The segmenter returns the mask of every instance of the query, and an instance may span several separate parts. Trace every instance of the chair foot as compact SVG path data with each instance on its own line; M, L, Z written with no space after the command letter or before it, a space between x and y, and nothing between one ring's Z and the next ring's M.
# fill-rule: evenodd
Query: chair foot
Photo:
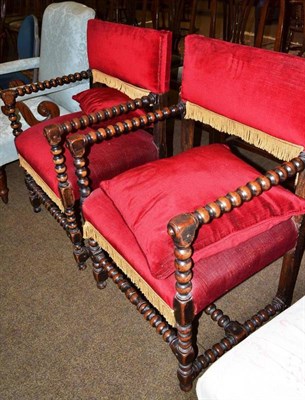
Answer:
M74 257L75 259L79 270L82 271L86 269L87 267L86 262L89 257L88 251L87 250L85 246L73 245L75 246L73 251Z
M107 281L106 280L104 281L97 282L97 285L98 289L102 289L101 290L106 288L107 284Z
M5 168L5 166L1 166L0 169L0 196L3 202L6 204L8 203L8 194L9 190L7 186L7 178Z
M105 260L105 255L102 249L101 249L96 241L92 239L89 239L88 246L89 253L92 260L93 270L93 275L95 279L98 288L100 289L104 289L107 285L108 274L104 268L103 269L103 264Z

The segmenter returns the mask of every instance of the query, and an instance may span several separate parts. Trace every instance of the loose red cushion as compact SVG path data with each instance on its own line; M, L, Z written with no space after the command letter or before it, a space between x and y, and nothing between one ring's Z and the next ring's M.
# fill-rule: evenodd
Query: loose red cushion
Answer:
M297 232L294 222L290 219L276 225L269 230L258 235L236 246L197 261L193 267L192 294L196 314L203 310L206 306L231 289L246 279L282 256L296 244ZM125 271L121 256L138 273L146 284L142 285L138 283L139 287L154 305L155 292L173 309L175 292L175 277L173 273L163 279L157 279L152 274L146 258L135 237L111 200L102 189L97 188L85 201L83 205L83 213L85 220L91 223L95 228L108 242L120 256L116 261L121 269ZM172 242L171 262L174 266L174 254ZM151 289L146 292L148 284Z
M262 49L225 42L221 40L207 38L200 35L188 35L185 41L184 66L183 70L181 94L182 98L214 112L292 143L305 146L305 115L304 110L305 88L305 60L300 57Z
M152 274L156 278L164 278L170 275L174 269L173 260L173 246L171 238L167 235L167 224L172 217L179 214L193 211L200 206L213 201L260 175L259 172L238 158L224 145L216 144L192 149L171 158L159 160L128 171L110 180L101 182L100 187L112 201L134 235L142 251L145 255ZM194 244L194 262L235 246L285 220L296 214L301 214L305 212L305 200L298 197L281 187L276 187L267 192L200 229L199 235Z
M107 87L98 87L94 88L88 89L73 96L73 99L78 102L83 112L87 114L95 112L102 109L125 103L131 99L125 94L115 89ZM133 116L140 116L146 113L141 109L133 111Z
M114 77L139 87L144 88L152 92L161 94L169 91L170 74L172 34L172 32L163 31L126 25L103 21L98 19L93 19L88 21L87 36L87 46L89 65L91 69L96 69Z
M102 179L109 179L129 168L133 168L147 162L158 159L158 152L153 140L152 135L142 129L128 134L124 134L91 147L88 158L89 162L88 166L90 183L91 188L96 188ZM50 151L51 148L43 133L43 128L50 124L50 120L32 126L17 137L15 142L18 153L22 156L41 178L60 199L60 195L52 155ZM74 189L76 200L79 196L79 193L73 160L70 152L64 145L63 150L66 162L68 178ZM83 115L79 112L62 116L52 119L52 123L61 123ZM100 123L100 127L126 119L126 114L114 119ZM93 130L89 127L80 132L85 134ZM129 113L128 117L136 116L132 113Z

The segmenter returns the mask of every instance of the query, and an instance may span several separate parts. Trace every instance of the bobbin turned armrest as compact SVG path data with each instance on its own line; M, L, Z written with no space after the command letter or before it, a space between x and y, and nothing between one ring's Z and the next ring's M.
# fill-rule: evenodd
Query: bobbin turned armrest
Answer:
M65 114L69 112L69 111L59 106L47 97L44 101L43 97L49 94L56 93L66 89L69 86L74 87L79 84L81 81L90 79L91 75L90 69L87 71L77 72L73 74L66 75L41 82L33 83L1 91L0 96L4 104L1 108L3 113L8 117L8 123L12 122L13 134L15 135L23 130L23 129L41 122L42 121L37 119L30 108L32 99L40 97L42 98L41 103L35 102L38 111L40 115L45 117L45 119L50 119L56 117L60 114L60 111ZM27 125L23 126L20 121L20 118L15 118L19 111Z
M144 129L155 127L158 123L174 117L182 115L184 111L184 105L181 103L177 105L166 107L161 110L154 110L145 114L142 109L147 108L152 102L154 95L147 96L143 96L141 99L131 100L125 104L123 104L103 110L97 113L89 114L84 123L74 123L61 128L62 132L70 132L76 128L80 128L87 123L86 127L92 124L93 119L96 123L99 121L106 121L112 118L113 125L106 125L94 131L83 134L79 132L74 133L67 138L66 144L72 155L75 168L75 174L78 178L78 185L81 195L81 203L89 196L91 191L89 183L87 166L91 148L101 143L133 131L139 136L137 147L143 146L143 156L139 156L136 166L141 165L141 161L145 153L146 143L140 139L141 132L144 138L145 133ZM126 153L126 148L122 147L116 149L114 155L108 155L110 164L113 156L120 159L121 155ZM116 124L115 121L121 114L123 116ZM105 160L101 160L102 165L107 168ZM135 135L131 135L130 139L132 142ZM136 110L139 114L134 114ZM158 147L158 142L154 144ZM48 143L52 144L50 139Z
M185 273L185 267L184 263L186 258L190 258L193 252L192 247L194 241L203 239L198 230L215 220L220 218L237 208L241 207L241 212L244 205L248 208L247 213L252 212L259 212L263 214L264 210L260 207L256 209L253 206L251 212L251 202L257 197L262 195L276 186L283 183L288 179L295 176L299 173L302 181L300 186L299 195L305 198L304 182L305 157L302 158L298 157L271 170L244 185L237 188L237 190L220 197L204 206L197 208L194 212L190 213L177 215L170 220L168 224L168 233L172 238L175 246L176 262L176 266L179 271L179 264L183 264ZM281 219L285 220L289 217L290 209L290 205L279 205L281 208L281 215L278 215L277 222ZM235 219L236 226L236 231L240 236L238 241L243 241L247 238L242 236L242 221L238 221L239 217L238 214ZM303 214L293 216L296 224L300 224L303 218ZM265 215L261 215L260 223L266 218L272 218L270 211L266 211ZM295 198L297 205L299 201L298 196L289 196L291 201ZM279 202L283 199L276 196L272 198ZM244 225L244 229L248 226L246 221ZM235 233L230 228L230 234ZM190 269L194 263L190 263Z

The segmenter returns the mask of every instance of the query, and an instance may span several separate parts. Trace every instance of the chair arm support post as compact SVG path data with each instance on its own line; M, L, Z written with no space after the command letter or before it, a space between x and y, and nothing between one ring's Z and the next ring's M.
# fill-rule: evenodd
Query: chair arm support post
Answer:
M67 224L66 231L73 245L73 251L75 259L80 270L87 268L85 263L88 257L88 252L83 242L83 239L79 223L75 210L75 198L72 186L68 179L67 170L63 153L63 131L59 125L53 124L44 128L44 134L51 146L51 151L53 158L58 185L62 203L64 207L64 214L67 219Z
M80 192L80 205L82 205L83 201L88 197L91 192L90 183L89 183L87 166L87 157L85 156L86 150L87 141L85 136L78 133L73 133L67 140L66 144L72 155L75 168L75 173L78 180L78 184Z
M22 131L21 124L18 119L18 117L16 113L16 102L17 94L14 90L10 89L8 89L0 92L0 96L4 102L4 106L1 107L2 111L8 118L10 122L10 125L12 129L12 132L14 136L18 136Z
M176 356L179 362L178 370L177 372L181 388L188 391L192 387L193 373L193 362L195 359L195 353L192 341L192 325L194 317L194 305L192 297L192 269L193 263L192 256L193 250L191 246L195 238L196 233L200 223L194 214L182 214L168 224L168 233L172 238L175 244L175 262L176 270L175 274L176 282L176 292L174 302L174 306L175 318L177 322L177 337L178 339Z
M59 190L61 195L61 199L65 209L73 207L75 202L73 190L70 183L66 172L67 168L65 162L65 158L63 152L63 133L58 125L54 124L48 126L44 128L44 134L48 141L51 146L51 152L53 156L53 160L55 167L55 172L57 177L58 185Z

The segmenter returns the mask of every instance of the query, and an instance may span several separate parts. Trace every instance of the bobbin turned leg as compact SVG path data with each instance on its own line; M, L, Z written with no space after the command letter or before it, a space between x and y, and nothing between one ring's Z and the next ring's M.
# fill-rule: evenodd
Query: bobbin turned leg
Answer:
M37 213L41 211L41 200L32 186L34 182L33 178L28 174L26 172L25 177L25 182L27 187L29 191L29 198L32 206L35 213Z
M290 306L293 298L293 294L302 259L304 253L305 243L305 218L302 216L294 216L293 219L297 226L300 226L298 238L295 248L284 255L278 289L275 300L277 299L283 302L286 306ZM296 159L292 165L291 171L295 173L299 172L295 193L304 199L305 196L305 184L304 186L305 171L302 167L303 165L300 159Z
M68 235L73 245L73 254L77 264L79 270L83 270L87 269L86 262L89 257L89 255L88 251L83 242L83 239L80 231L77 227L76 229L72 229L72 230L68 229Z
M285 254L283 260L280 278L276 298L282 301L286 306L290 306L293 298L293 294L297 278L301 263L302 257L304 251L305 233L305 220L303 220L302 225L299 232L299 236L296 248Z
M193 346L193 334L194 306L192 296L192 268L193 264L192 255L193 251L191 246L195 237L196 231L198 227L198 222L191 214L185 214L171 220L168 226L168 232L175 244L175 264L176 270L175 274L176 282L176 293L174 302L175 316L177 323L177 336L178 340L177 347L177 356L179 364L177 373L181 389L186 392L192 390L192 383L194 379L194 373L193 366L196 355Z
M177 333L178 341L177 350L178 366L177 375L180 383L180 387L183 391L187 392L192 389L193 375L193 362L195 358L195 354L194 350L192 346L192 323L184 326L177 325Z
M103 269L102 264L105 259L105 256L103 250L101 249L96 241L92 239L89 239L89 250L93 265L93 275L97 283L97 287L100 289L104 289L105 288L107 284L107 280L108 276L107 272Z

